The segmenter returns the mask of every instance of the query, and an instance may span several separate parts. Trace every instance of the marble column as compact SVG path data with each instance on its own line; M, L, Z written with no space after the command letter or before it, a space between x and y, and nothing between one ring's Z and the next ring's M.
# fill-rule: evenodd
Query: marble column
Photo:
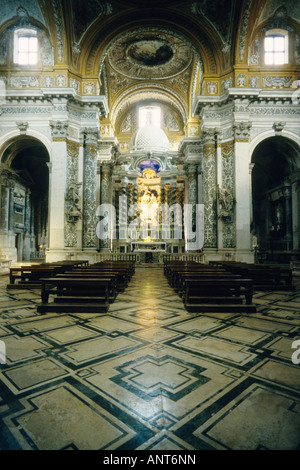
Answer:
M117 237L116 228L116 211L114 206L112 205L113 191L112 171L114 162L119 151L118 148L118 142L115 137L105 136L101 138L98 144L98 157L100 164L100 204L97 213L98 217L97 232L99 243L99 249L102 251L110 251L112 248L112 240Z
M97 233L100 240L100 250L104 252L110 251L112 239L111 239L113 232L113 224L115 223L113 211L112 202L112 184L111 180L112 170L110 162L102 162L101 171L101 183L100 206L100 211L99 216L103 217L98 224L99 229Z
M193 204L197 204L198 202L197 181L197 165L195 164L188 164L186 167L187 174L188 178L188 203Z
M99 131L95 128L88 128L83 131L83 137L84 141L83 148L84 153L83 170L83 249L96 249L97 245L96 230L97 222L97 218L96 214L97 210L97 144L99 136Z
M187 200L184 209L183 219L184 223L185 245L185 249L192 252L197 251L202 247L202 233L200 241L200 232L203 232L204 227L204 223L202 219L202 206L199 202L198 191L198 168L201 164L202 156L202 149L201 140L199 136L195 137L186 137L182 139L179 147L179 151L184 157L184 166L186 175L187 187Z
M184 218L184 201L185 193L184 195L185 189L184 183L180 183L178 187L177 196L177 202L179 205L181 209L181 239L184 238L184 222L183 224Z
M198 202L197 178L197 166L194 164L188 164L186 169L188 178L188 198L187 202L192 205L192 231L194 232L196 228L196 205Z
M236 244L235 208L235 161L234 144L232 140L221 145L221 173L222 189L225 193L226 197L226 215L221 218L222 227L221 246L225 249L235 248ZM224 205L222 209L224 210Z
M17 250L15 246L14 219L14 182L12 174L0 167L1 200L0 201L0 213L1 217L0 224L0 257L8 258L13 260L17 260Z
M31 243L31 235L30 231L31 229L30 224L31 214L30 193L31 193L29 189L26 190L25 199L25 205L24 212L25 210L24 219L24 234L23 253L23 257L22 257L24 261L30 261Z
M81 185L78 181L79 173L79 158L80 144L76 142L67 141L67 150L66 173L66 189L65 206L66 210L65 231L65 247L68 247L81 250L82 246L82 206Z
M6 231L8 230L9 208L9 190L8 186L3 183L1 185L1 230Z
M298 250L300 247L300 181L295 178L295 179L292 183L292 224L293 244L293 250Z
M123 240L127 239L128 235L127 231L128 223L129 202L128 191L128 180L126 177L122 177L121 183L119 203L119 225L120 229L119 233L120 239L124 239ZM109 194L107 194L108 199L106 203L110 204L109 203Z
M217 248L217 200L216 202L217 194L217 177L216 156L215 129L203 129L203 163L202 167L203 171L203 182L204 216L204 247L211 248Z
M138 206L137 208L138 192L138 184L136 180L134 180L133 187L133 200L132 213L130 219L131 222L135 220L137 218L137 214Z
M14 183L12 182L10 182L9 189L9 209L8 226L8 230L11 232L15 231L14 230Z
M171 225L170 211L171 203L171 188L169 182L166 182L169 180L164 180L162 184L161 196L162 216L162 226L161 235L163 239L170 239L171 237L170 227Z
M292 217L291 196L291 189L289 188L284 188L284 193L283 191L285 202L285 216L286 236L287 245L286 249L288 250L292 250Z
M120 208L119 204L120 200L119 199L120 193L120 189L118 185L117 185L113 188L113 192L112 203L115 208L116 220L116 238L119 239L120 237L120 233L119 218Z

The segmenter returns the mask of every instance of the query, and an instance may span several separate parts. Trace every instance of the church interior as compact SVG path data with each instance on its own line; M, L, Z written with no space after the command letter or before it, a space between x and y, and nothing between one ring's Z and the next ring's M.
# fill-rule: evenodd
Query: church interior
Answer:
M1 0L0 15L0 450L108 450L112 451L289 450L300 450L300 19L300 3L296 0L164 0Z

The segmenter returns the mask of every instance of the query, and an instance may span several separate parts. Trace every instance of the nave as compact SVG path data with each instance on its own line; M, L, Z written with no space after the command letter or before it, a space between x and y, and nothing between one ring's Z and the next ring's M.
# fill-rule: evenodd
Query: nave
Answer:
M177 294L169 285L162 267L137 267L125 291L119 294L106 313L38 313L37 305L40 301L40 292L36 290L7 290L8 276L0 276L0 340L6 344L6 364L0 365L0 448L4 450L29 449L52 450L70 449L91 450L210 450L299 449L300 433L300 365L292 363L293 342L299 338L300 300L300 278L294 277L295 291L254 291L253 302L257 305L256 313L245 314L226 312L197 313L187 312Z

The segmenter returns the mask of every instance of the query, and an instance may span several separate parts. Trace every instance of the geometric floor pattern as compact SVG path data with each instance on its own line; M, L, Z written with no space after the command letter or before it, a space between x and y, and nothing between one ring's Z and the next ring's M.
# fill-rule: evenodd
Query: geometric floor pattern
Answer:
M105 314L76 314L37 313L36 303L40 302L40 291L6 290L8 276L0 277L0 343L6 354L6 363L0 365L0 450L60 450L64 449L95 450L254 450L258 449L281 450L300 450L300 354L300 344L295 348L295 341L300 340L300 277L294 277L295 292L255 292L254 297L258 312L250 314L224 313L190 313L185 310L177 294L169 287L161 267L144 268L139 266L125 292L120 294Z

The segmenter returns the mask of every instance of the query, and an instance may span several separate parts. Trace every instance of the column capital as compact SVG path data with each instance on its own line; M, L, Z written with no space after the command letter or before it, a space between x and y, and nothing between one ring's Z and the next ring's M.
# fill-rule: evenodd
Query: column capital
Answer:
M114 161L118 156L119 154L119 144L117 138L113 137L104 137L99 140L98 145L98 153L100 157L109 158Z
M233 129L236 142L248 142L250 137L250 130L252 126L252 122L248 121L243 121L239 122L235 122L233 125Z
M213 145L215 144L218 132L216 128L211 128L205 127L202 129L201 138L202 136L203 145Z
M68 129L68 121L61 121L57 120L57 121L52 120L49 124L50 125L52 137L53 141L63 141L67 139Z
M98 128L96 127L88 127L90 128L86 128L82 129L81 134L83 141L88 145L97 145L100 138L100 133Z
M0 165L0 184L7 187L11 188L14 187L15 183L14 176L14 172L9 169L4 167L5 166Z

